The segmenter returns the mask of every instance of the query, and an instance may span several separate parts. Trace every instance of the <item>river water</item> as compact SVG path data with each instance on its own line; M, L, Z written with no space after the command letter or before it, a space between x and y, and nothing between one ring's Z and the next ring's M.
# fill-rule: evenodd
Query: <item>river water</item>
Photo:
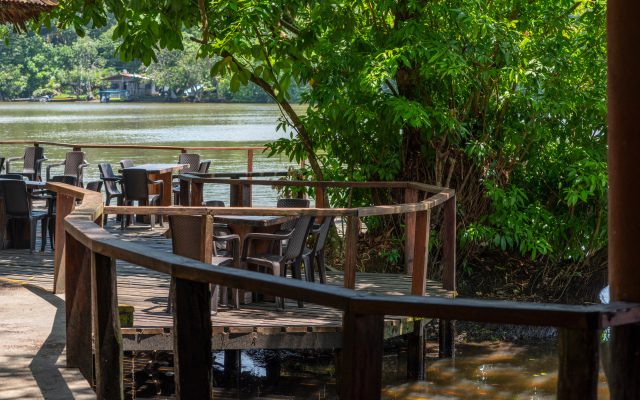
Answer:
M0 140L34 140L85 144L136 144L205 147L261 146L289 134L275 131L280 113L276 105L230 104L127 104L73 103L61 104L39 103L0 103ZM434 347L427 363L427 380L419 382L406 382L406 353L401 349L387 350L384 359L384 399L442 399L447 398L548 399L555 398L557 379L557 350L555 345L517 345L496 340L482 343L457 343L457 360L439 360L432 355L438 353ZM324 353L283 352L279 379L275 381L266 378L263 352L247 352L242 356L243 370L239 385L225 385L220 366L222 354L215 354L217 379L216 398L297 398L320 399L335 397L333 357ZM167 398L171 396L172 373L171 360L157 363L156 373L146 376L142 370L154 356L134 355L124 369L130 371L128 391L129 398L142 397ZM178 151L121 149L86 149L86 158L92 165L85 169L85 183L99 178L97 163L110 162L116 171L121 159L130 158L137 164L178 162ZM247 168L247 151L198 151L204 160L212 161L211 172L245 172ZM254 171L284 170L293 164L285 157L266 158L266 154L256 151L254 155ZM254 187L253 198L255 206L274 206L277 195L270 187ZM205 199L221 199L228 202L229 194L227 185L205 185ZM48 163L63 161L67 148L44 145ZM17 157L24 153L24 145L0 145L0 157ZM598 389L599 398L608 398L608 389L602 372ZM305 106L296 106L297 111L304 114ZM59 166L52 174L63 173ZM140 381L134 390L133 380Z
M0 140L34 140L80 144L116 144L159 145L195 147L259 147L289 134L282 131L276 132L280 111L276 105L266 104L226 104L124 103L66 103L62 104L40 103L0 103ZM84 182L99 179L98 163L109 162L116 172L121 159L132 159L135 164L156 163L177 163L179 151L124 149L83 149L86 153L86 160L93 165L84 169ZM210 172L247 172L247 151L196 151L206 160L212 161ZM253 171L269 171L284 170L292 164L285 155L267 158L267 154L255 150ZM274 206L277 194L269 187L254 187L253 192L253 202L255 206ZM228 185L205 185L205 200L224 200L228 204ZM62 161L69 148L53 146L44 146L47 159L42 171L44 176L46 164ZM0 157L18 157L24 154L24 145L0 145ZM62 167L53 167L51 175L62 174ZM294 106L297 112L304 113L307 106Z

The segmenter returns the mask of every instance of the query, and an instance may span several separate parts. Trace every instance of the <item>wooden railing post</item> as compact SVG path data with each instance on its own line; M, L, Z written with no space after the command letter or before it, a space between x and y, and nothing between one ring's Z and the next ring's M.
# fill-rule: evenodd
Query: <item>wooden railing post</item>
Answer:
M348 216L345 236L346 239L345 244L345 256L344 279L344 288L355 289L356 274L357 254L358 230L358 226L359 218L356 216Z
M611 332L609 348L610 354L610 361L609 386L611 395L611 399L617 400L628 399L638 399L640 392L640 380L637 374L640 369L640 352L638 343L640 339L640 324L631 324L629 325L612 327Z
M558 334L559 365L557 398L561 400L597 400L597 389L599 369L599 353L600 331L596 329L583 329L583 330L560 328ZM639 377L634 377L636 381Z
M444 232L443 255L442 264L443 262L443 285L445 290L455 291L456 259L456 197L454 196L444 203ZM455 346L454 342L455 332L455 322L450 320L439 319L439 356L442 358L452 358L455 354Z
M65 290L66 328L67 368L78 368L85 378L91 382L93 381L92 337L91 292L91 251L65 231L65 235L58 236L58 241L66 240L65 259Z
M75 198L61 194L58 194L56 202L56 222L55 233L57 240L55 240L54 269L54 281L53 290L55 294L61 294L65 292L65 240L64 219L75 209Z
M180 193L179 192L180 200L180 204L184 206L189 206L191 205L190 198L190 182L185 180L180 179L179 183Z
M343 319L343 341L341 375L340 383L341 399L357 400L355 399L372 400L381 398L382 372L382 363L384 332L384 316L378 315L362 315L345 312Z
M413 274L414 264L414 248L416 239L414 235L416 226L416 212L409 212L405 214L405 274L409 275ZM418 200L418 191L415 189L405 188L405 204L412 203L416 203Z
M117 297L117 285L115 260L98 253L92 253L92 260L91 264L94 312L93 323L93 330L95 337L95 350L96 394L98 399L124 399L123 376L123 347Z
M424 296L426 292L426 283L428 267L428 252L430 232L430 210L426 210L415 213L415 228L411 235L415 237L414 258L411 293L413 295L420 296ZM407 358L407 379L418 380L424 379L425 375L425 362L424 358L425 348L425 338L423 328L422 320L414 320L412 332L408 333L407 337L408 341Z
M177 399L212 399L212 350L211 293L210 284L178 278L173 278L174 322L174 356L176 395Z
M187 203L191 206L201 206L203 202L203 183L192 182L190 186L191 186L191 198L189 203Z
M249 150L248 151L248 173L254 172L253 171L253 150L251 149ZM252 185L248 185L248 190L247 197L248 207L251 207L252 201ZM252 178L247 176L247 180L251 180Z

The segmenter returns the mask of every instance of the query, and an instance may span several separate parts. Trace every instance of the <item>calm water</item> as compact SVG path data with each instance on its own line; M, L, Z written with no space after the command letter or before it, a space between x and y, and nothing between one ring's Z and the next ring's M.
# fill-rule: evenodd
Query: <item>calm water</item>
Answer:
M288 133L276 132L277 122L280 112L276 105L254 104L199 104L73 103L61 104L39 103L0 103L0 140L36 140L82 144L130 144L202 147L262 146L281 137L288 137ZM152 163L173 163L178 161L178 151L124 149L120 150L94 149L85 149L87 161L93 164L85 169L85 182L100 178L97 163L110 162L116 171L120 159L130 158L137 164ZM247 151L197 151L203 159L212 161L210 172L245 172L247 168ZM254 154L254 171L266 171L283 170L292 165L286 157L267 158L265 153L256 150ZM270 187L255 187L253 197L255 206L270 206L275 204L276 194ZM205 199L220 199L228 202L228 187L219 185L205 185ZM61 162L69 148L44 145L48 163ZM17 157L24 154L24 145L0 145L0 157ZM62 173L62 167L52 168L52 175ZM304 114L306 106L295 106L297 111Z

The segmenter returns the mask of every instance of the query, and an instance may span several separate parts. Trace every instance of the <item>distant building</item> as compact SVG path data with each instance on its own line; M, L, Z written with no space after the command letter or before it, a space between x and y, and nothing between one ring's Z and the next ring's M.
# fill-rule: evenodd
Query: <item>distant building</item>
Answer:
M160 94L156 90L155 82L143 74L138 74L120 73L122 74L117 74L101 79L104 83L103 88L109 90L129 90L129 97L133 97L141 95L156 95Z

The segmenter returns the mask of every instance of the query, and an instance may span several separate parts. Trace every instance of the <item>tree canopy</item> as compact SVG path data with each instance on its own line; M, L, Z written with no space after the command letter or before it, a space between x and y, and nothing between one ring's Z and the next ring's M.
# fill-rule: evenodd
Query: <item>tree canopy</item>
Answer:
M519 252L557 264L567 261L587 267L592 257L606 250L606 73L605 0L509 0L505 1L451 0L432 1L276 0L177 0L93 1L68 0L42 20L47 28L55 18L62 27L74 26L80 34L86 25L103 27L111 13L118 22L112 37L121 40L117 50L123 60L139 59L145 64L157 62L163 51L184 50L186 38L198 45L198 57L216 60L209 69L212 76L229 77L232 92L253 82L283 108L282 129L291 130L291 137L272 144L293 158L308 158L311 174L320 180L414 180L452 187L457 190L461 262L487 247ZM354 191L333 193L333 204L373 204L402 200L402 193ZM291 85L312 87L302 98L312 105L305 115L297 115L290 106L288 90ZM373 229L384 222L366 221Z

